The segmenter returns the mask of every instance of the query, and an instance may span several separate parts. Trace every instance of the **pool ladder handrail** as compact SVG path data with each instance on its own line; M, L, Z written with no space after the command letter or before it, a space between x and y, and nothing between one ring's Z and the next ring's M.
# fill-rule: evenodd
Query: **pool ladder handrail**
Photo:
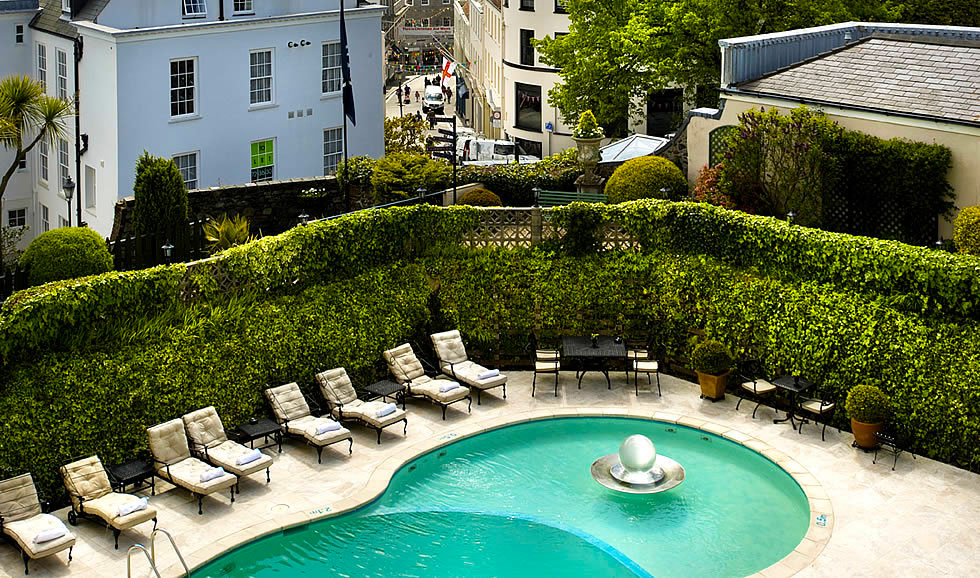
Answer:
M157 578L161 578L155 562L155 540L158 533L163 533L168 539L184 569L184 576L190 576L189 569L171 533L163 528L156 528L151 532L150 539L150 548L149 552L142 544L135 544L129 548L127 555L127 576L132 578L131 565L131 556L134 551L142 551L147 558L150 565L151 569Z

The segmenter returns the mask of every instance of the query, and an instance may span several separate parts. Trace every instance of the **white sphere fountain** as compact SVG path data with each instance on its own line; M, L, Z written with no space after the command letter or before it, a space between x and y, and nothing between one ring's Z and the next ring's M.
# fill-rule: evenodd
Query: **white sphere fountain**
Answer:
M642 494L661 492L675 487L682 482L685 476L684 468L672 459L657 454L654 444L648 437L637 434L627 438L621 443L618 454L610 454L598 459L592 464L591 471L593 478L603 486L620 492Z

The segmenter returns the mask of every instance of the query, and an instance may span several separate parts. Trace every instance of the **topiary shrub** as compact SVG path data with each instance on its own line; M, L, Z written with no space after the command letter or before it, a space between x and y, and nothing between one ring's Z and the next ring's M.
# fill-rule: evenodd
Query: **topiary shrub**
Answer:
M696 370L702 373L712 375L720 375L731 369L733 362L733 357L729 348L720 342L713 340L706 340L698 345L694 350L692 357L692 364Z
M446 162L422 155L405 153L395 153L378 160L375 165L374 172L371 178L371 183L374 188L375 202L379 204L401 200L417 195L417 191L420 187L428 193L435 192L445 188L449 178L450 168Z
M645 198L679 199L687 194L687 182L679 168L664 157L646 156L628 160L616 169L610 177L605 188L608 201L613 204Z
M481 188L466 191L458 200L458 204L465 205L489 207L500 207L502 204L500 197L491 191Z
M135 202L133 212L134 231L139 235L160 232L174 236L170 239L176 242L186 233L188 217L188 204L187 191L179 170L172 160L153 156L144 151L138 160L136 168L136 177L133 187Z
M66 227L47 231L33 240L20 259L20 265L29 269L29 282L33 285L103 273L113 269L113 259L103 238L96 232L86 227Z
M973 206L963 208L954 221L954 238L955 244L959 252L977 256L980 256L980 206Z
M870 385L857 385L848 392L845 404L845 410L849 417L859 422L873 424L883 423L891 413L891 403L889 398L877 387Z
M603 138L604 134L595 117L591 110L585 110L580 116L579 122L573 132L574 138L586 139Z

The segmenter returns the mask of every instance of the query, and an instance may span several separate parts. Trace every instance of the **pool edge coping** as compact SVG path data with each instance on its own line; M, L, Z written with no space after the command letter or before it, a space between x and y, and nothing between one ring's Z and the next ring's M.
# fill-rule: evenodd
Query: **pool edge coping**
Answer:
M316 521L344 514L368 504L379 498L387 489L395 473L408 463L425 454L460 440L506 426L561 417L623 417L671 423L717 435L751 450L772 462L794 479L807 497L810 510L810 521L807 532L794 550L778 561L751 576L755 578L771 578L791 576L811 565L822 552L832 536L835 520L832 503L818 479L796 460L769 444L738 430L697 417L659 411L644 411L597 407L592 407L528 410L505 416L493 417L462 425L447 432L433 435L408 446L401 451L382 460L370 474L367 484L351 496L342 499L329 507L291 513L244 527L188 554L185 559L191 573L228 551L257 539ZM166 578L184 576L183 568L179 562L166 568L160 575Z

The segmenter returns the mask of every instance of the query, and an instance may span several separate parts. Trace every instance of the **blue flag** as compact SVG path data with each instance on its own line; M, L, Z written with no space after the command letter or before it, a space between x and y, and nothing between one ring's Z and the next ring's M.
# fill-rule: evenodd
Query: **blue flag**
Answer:
M356 126L356 122L355 107L351 80L350 63L347 34L344 13L344 0L340 1L340 39L342 78L343 100L344 115L350 119L352 125Z

